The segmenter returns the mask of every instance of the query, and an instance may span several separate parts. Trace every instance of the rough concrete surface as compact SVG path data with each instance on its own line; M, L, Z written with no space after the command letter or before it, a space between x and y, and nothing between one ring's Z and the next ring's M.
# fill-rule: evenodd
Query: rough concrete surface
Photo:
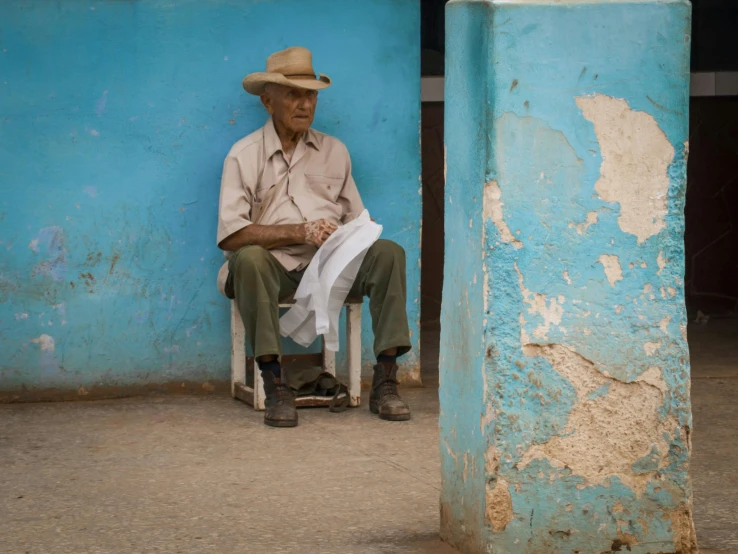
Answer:
M163 397L72 403L1 405L0 410L0 553L80 553L177 552L450 554L456 552L437 539L440 478L436 392L431 387L404 391L414 411L410 423L384 423L369 414L366 406L337 415L323 410L300 410L300 426L291 431L263 427L260 414L226 397ZM711 321L707 326L689 330L691 341L696 344L692 387L695 425L692 473L695 492L694 515L702 554L735 554L738 550L738 525L735 462L738 451L738 408L734 401L738 392L738 379L723 377L738 366L738 355L731 358L723 338L738 325ZM710 363L710 350L720 353L718 362Z
M405 394L413 409L413 419L406 423L384 422L369 414L367 406L336 415L321 409L300 411L300 426L295 429L273 429L263 426L261 414L227 397L168 397L70 403L10 405L0 406L0 553L235 552L258 553L435 553L454 552L437 541L439 482L437 403L433 389L414 389Z

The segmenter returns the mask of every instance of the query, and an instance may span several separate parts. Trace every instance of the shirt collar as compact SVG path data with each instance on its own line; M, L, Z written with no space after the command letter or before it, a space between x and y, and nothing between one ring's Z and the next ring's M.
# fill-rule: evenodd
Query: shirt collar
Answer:
M306 134L304 138L306 144L310 145L319 151L321 147L321 138L319 134L311 128L310 128Z
M266 159L270 159L276 152L282 152L282 146L274 125L273 119L270 117L264 128L265 151ZM319 151L321 147L321 138L319 134L311 128L308 131L302 139L304 142Z

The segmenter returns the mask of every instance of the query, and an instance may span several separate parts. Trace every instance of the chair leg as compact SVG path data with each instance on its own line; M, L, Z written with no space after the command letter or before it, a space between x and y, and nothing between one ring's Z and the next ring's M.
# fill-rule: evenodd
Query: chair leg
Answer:
M347 306L346 329L346 333L348 345L347 351L349 379L350 406L355 407L359 406L361 401L361 316L362 304L350 304Z
M254 359L254 410L265 411L265 397L264 384L261 372L259 368L258 362Z
M348 304L347 308L346 327L349 382L350 406L356 407L361 405L361 304ZM235 301L231 301L231 393L235 398L235 385L238 382L246 384L245 329ZM257 362L254 360L254 408L261 411L265 410L265 396L263 380ZM326 349L323 342L323 369L332 374L336 374L335 353Z
M336 375L336 371L335 352L327 349L325 343L325 339L323 336L322 344L323 370L335 376Z
M235 399L235 383L240 382L245 384L246 378L245 330L243 322L240 316L236 302L232 300L231 303L231 393Z

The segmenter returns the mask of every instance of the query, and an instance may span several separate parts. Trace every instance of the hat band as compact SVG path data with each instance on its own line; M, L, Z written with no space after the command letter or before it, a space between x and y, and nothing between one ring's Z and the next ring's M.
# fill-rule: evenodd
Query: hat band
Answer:
M316 80L317 78L315 74L285 74L284 76L288 78L301 79L311 79Z

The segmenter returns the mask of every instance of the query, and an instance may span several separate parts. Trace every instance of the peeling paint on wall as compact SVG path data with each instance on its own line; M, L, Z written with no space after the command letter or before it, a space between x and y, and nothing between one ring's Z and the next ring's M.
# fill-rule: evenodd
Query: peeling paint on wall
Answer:
M677 554L683 554L698 553L698 548L696 534L692 517L691 505L687 503L683 503L675 510L670 513L671 524L674 535L674 549Z
M585 118L593 123L602 153L601 175L594 188L606 202L620 203L619 226L624 232L635 235L640 243L664 229L664 218L667 212L667 193L669 185L668 169L674 158L675 150L652 115L631 109L626 100L598 94L591 96L576 97L576 102L582 111Z
M574 228L579 235L584 235L588 230L591 226L597 223L599 217L597 212L589 212L586 217L584 223L577 224L571 223L569 225L570 228Z
M603 266L607 279L611 286L615 286L615 284L623 279L623 275L618 256L612 255L602 255L598 260Z
M657 265L659 269L657 273L657 275L661 275L662 271L665 269L667 260L663 257L663 251L660 251L657 257Z
M679 426L675 418L661 419L660 412L666 388L659 368L650 369L647 375L632 383L624 383L607 376L587 360L569 348L559 345L526 345L523 349L527 356L540 356L547 360L557 372L566 378L575 387L578 403L570 413L567 424L560 434L544 444L532 446L522 457L517 467L524 468L534 459L546 457L553 467L569 467L574 475L582 476L588 486L603 483L605 479L616 477L639 495L643 494L648 484L658 470L668 465L669 437L673 437ZM656 456L653 468L650 472L634 471L634 467L642 458ZM593 399L588 396L604 385L608 386L606 393Z
M503 479L497 479L493 486L488 483L486 493L486 517L495 532L503 532L514 516L512 506L512 498L508 488L508 483Z
M34 343L39 344L42 351L55 351L55 343L54 338L46 334L42 334L40 337L32 339L31 342Z
M492 219L500 235L501 241L512 244L517 249L522 248L522 242L514 237L504 219L503 212L503 208L504 204L501 200L501 191L496 181L491 181L485 184L484 191L484 198L483 211L484 217Z
M545 340L552 325L560 325L564 311L563 306L565 302L565 298L561 296L549 300L545 295L528 290L525 286L522 274L516 264L515 268L518 276L520 289L523 295L524 300L529 306L527 313L540 316L543 320L533 332L534 337Z
M441 420L443 479L441 534L455 546L468 553L503 552L561 554L624 551L694 554L689 475L691 421L688 356L684 334L682 217L686 154L682 145L687 135L689 5L681 2L527 3L454 1L447 4L446 220L447 260L445 270L441 358ZM484 458L484 471L472 472L474 461Z
M652 357L661 346L662 342L646 342L644 345L644 351L645 349L647 355Z

